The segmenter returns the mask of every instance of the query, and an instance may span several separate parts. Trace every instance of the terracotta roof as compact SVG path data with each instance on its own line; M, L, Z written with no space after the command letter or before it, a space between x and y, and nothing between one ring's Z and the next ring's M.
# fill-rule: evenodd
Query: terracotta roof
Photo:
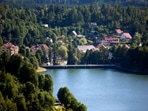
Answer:
M10 52L10 55L17 54L19 50L19 47L18 46L11 43L12 42L8 42L4 44L0 47L2 52L4 52L4 51L8 53Z
M2 45L8 48L16 48L18 46L16 46L10 42L8 42Z
M118 41L119 39L118 38L110 37L105 37L104 40L109 41Z
M118 34L122 34L124 32L120 29L116 29L116 33Z
M128 33L123 33L122 36L123 36L127 39L132 39L132 36Z
M33 54L35 54L37 50L41 49L42 46L43 48L44 49L46 53L48 53L50 49L46 44L39 44L37 45L33 45L30 49Z

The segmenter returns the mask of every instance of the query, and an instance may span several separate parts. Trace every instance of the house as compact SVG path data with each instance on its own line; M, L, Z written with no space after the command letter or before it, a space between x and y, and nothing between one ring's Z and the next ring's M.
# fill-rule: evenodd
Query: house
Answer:
M46 57L48 57L48 56L50 49L46 44L39 44L38 45L34 45L30 48L30 52L33 54L36 54L37 51L43 49L45 52L46 53Z
M99 34L98 31L93 30L89 32L88 35L89 36L94 36L98 34Z
M73 36L77 37L82 38L86 36L79 34L78 34L74 31L71 32L75 35Z
M114 43L119 43L119 38L111 37L105 37L104 40L105 42Z
M120 29L115 29L116 33L119 35L120 35L124 32Z
M98 44L95 46L99 49L97 50L103 49L107 49L105 48L109 49L109 46L106 46L102 43Z
M46 37L46 41L48 41L52 43L53 43L53 39L48 37Z
M113 37L105 37L100 39L99 40L98 38L97 43L105 44L104 45L108 46L112 44L119 43L119 38Z
M132 39L132 36L128 33L122 33L120 39L123 40L128 40Z
M92 27L93 26L97 26L97 23L95 22L91 22Z
M8 42L6 43L1 46L0 47L0 55L4 53L4 52L8 55L18 54L19 48L19 47L15 45L10 42Z
M62 34L61 36L59 35L55 38L57 38L57 42L59 42L63 43L64 37Z
M44 27L48 28L48 24L43 24Z
M130 46L126 44L118 44L119 47L124 47L128 49L130 48Z
M88 50L99 50L97 48L92 45L78 45L77 50L81 52L82 53L84 53Z
M41 44L41 48L44 49L45 53L46 53L46 57L48 57L50 49L46 44Z
M132 36L128 33L125 32L120 29L115 29L116 32L119 37L120 35L120 39L123 40L128 40L132 39Z

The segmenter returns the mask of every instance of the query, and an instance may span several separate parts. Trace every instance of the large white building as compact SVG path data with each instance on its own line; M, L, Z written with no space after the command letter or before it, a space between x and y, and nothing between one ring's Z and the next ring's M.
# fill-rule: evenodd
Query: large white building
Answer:
M77 50L83 53L84 53L88 50L97 50L97 48L92 45L78 45Z

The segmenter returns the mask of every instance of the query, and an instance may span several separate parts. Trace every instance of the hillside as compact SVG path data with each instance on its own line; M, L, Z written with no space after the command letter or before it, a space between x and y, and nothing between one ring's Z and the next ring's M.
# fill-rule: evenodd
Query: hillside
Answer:
M13 6L36 6L53 4L71 5L77 5L92 4L98 4L100 5L105 3L110 4L119 4L125 6L133 5L134 6L138 6L147 7L148 5L148 1L146 0L135 0L137 1L133 0L3 0L5 1L0 1L0 3L7 4Z

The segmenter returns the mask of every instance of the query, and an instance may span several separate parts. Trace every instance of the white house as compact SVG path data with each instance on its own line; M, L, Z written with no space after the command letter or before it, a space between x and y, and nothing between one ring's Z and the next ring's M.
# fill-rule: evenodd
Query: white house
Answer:
M120 39L123 40L128 40L132 39L132 36L128 33L125 33L121 34L121 35Z
M43 24L44 27L48 28L48 24Z
M84 53L88 50L98 50L92 45L78 45L77 49L79 49L77 50L81 52Z

